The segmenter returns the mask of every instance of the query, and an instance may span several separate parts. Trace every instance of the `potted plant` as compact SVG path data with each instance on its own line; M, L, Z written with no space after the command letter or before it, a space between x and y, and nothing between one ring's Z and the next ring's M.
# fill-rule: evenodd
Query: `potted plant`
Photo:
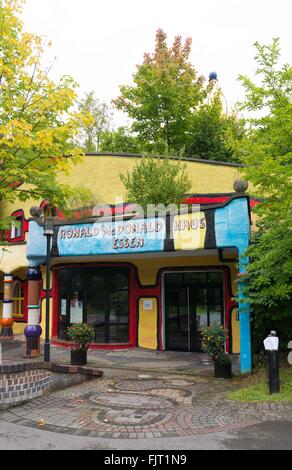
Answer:
M208 327L202 327L202 350L207 353L209 357L213 360L214 364L214 372L216 378L231 378L232 374L231 363L231 359L229 355L225 353L224 348L226 336L225 335L224 327L220 325L215 323Z
M67 329L68 337L74 341L75 347L71 351L71 365L85 365L87 362L87 353L89 345L93 340L94 336L94 331L92 325L83 323L81 324L75 324Z

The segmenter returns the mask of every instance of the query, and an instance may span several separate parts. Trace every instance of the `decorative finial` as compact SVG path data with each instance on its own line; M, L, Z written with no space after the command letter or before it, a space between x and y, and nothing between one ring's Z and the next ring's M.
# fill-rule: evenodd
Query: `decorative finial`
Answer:
M34 206L30 208L30 213L32 217L36 218L40 217L41 213L42 213L42 209L40 207Z
M212 71L209 75L209 82L211 82L213 80L218 81L218 77L216 72L214 71Z
M234 181L233 187L235 191L235 192L241 194L246 192L248 188L248 182L242 179L238 179Z

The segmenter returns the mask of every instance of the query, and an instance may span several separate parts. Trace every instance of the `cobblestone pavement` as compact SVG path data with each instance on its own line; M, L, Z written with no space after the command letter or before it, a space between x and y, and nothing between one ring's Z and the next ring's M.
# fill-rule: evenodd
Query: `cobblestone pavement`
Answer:
M243 429L256 424L268 421L292 421L292 403L242 403L226 400L226 391L239 386L234 381L218 380L204 376L192 378L188 376L164 374L141 374L131 371L118 371L108 369L103 378L40 398L16 408L0 413L0 420L16 424L64 434L114 439L140 439L194 436Z

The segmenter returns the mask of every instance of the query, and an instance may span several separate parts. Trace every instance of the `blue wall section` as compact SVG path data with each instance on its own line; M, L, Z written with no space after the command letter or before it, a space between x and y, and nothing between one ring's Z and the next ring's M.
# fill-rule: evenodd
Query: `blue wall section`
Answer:
M239 273L246 273L246 266L248 259L243 255L249 244L250 232L249 203L248 198L240 198L232 201L226 207L215 210L215 223L216 243L219 248L228 247L237 247L239 255ZM240 367L242 373L246 373L251 372L252 368L251 353L250 309L249 305L245 300L244 290L246 286L243 282L238 282L239 313L240 327Z
M26 253L26 256L29 261L29 265L32 267L36 267L41 265L45 263L46 259L46 237L44 236L44 232L43 227L38 224L38 223L34 221L29 221L29 234Z
M215 211L215 224L216 246L219 248L236 246L241 253L244 252L249 243L250 229L250 223L248 202L248 198L240 198L231 201L228 205Z

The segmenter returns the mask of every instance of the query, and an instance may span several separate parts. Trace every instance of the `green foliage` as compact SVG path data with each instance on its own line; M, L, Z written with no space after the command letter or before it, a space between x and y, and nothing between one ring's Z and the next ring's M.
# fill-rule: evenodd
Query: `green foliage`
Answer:
M202 349L215 363L220 364L229 364L231 361L230 357L225 353L224 349L226 337L225 334L224 327L216 323L215 323L207 327L202 327L201 331L202 337Z
M86 188L73 188L68 186L67 196L64 205L59 203L59 208L67 219L71 218L74 214L74 212L78 211L78 219L86 218L90 218L92 215L92 209L101 201L100 195L91 193L93 192Z
M94 331L92 325L83 323L81 324L75 324L68 328L67 331L68 337L71 339L78 345L79 349L88 349L89 344L93 341L94 337Z
M222 105L219 95L213 102L200 106L193 115L193 120L188 141L185 152L188 156L196 156L203 159L219 161L225 161L232 162L237 160L232 149L228 144L230 138L241 140L244 133L243 124L242 120L239 120L235 114L228 116L222 114Z
M58 182L57 175L63 172L68 172L72 166L81 159L83 153L81 149L71 144L77 134L80 123L87 121L88 117L81 113L72 112L72 107L76 99L76 82L69 76L63 76L57 84L49 78L49 69L44 70L42 66L44 47L44 39L36 35L24 32L22 23L19 17L23 1L19 0L3 0L0 4L0 39L1 43L0 58L0 165L1 169L0 190L0 198L12 203L16 200L25 201L31 198L37 200L48 199L52 204L65 206L65 201L71 192L70 188ZM83 191L79 189L75 193L75 197Z
M257 83L253 83L248 77L239 76L245 90L245 99L240 108L248 113L247 124L247 135L240 141L233 141L233 147L238 157L245 165L244 176L253 186L253 192L265 200L254 209L258 216L257 231L253 236L251 245L247 253L250 258L248 269L250 275L249 286L249 297L254 310L254 325L258 335L266 335L265 326L273 323L277 332L284 325L292 324L292 285L291 281L292 275L292 214L291 209L292 187L292 168L291 164L292 150L292 67L286 64L279 68L280 52L279 39L274 39L271 45L266 46L256 43Z
M257 353L261 350L263 350L263 341L272 330L276 330L280 341L279 346L280 350L285 351L288 343L292 337L292 317L291 313L292 309L292 301L290 298L288 301L278 302L275 306L271 307L254 304L252 315L252 348L253 352Z
M121 175L121 179L127 191L127 199L138 204L146 210L148 204L152 204L157 205L162 204L166 206L169 204L175 204L179 206L182 202L183 195L189 191L191 187L191 182L182 163L171 161L166 157L162 158L156 158L152 156L144 157L137 163L132 172L125 175Z
M105 134L105 145L101 147L103 151L125 152L129 150L135 153L166 155L194 156L206 159L226 161L237 161L233 150L228 144L230 137L240 139L244 131L242 123L235 114L227 117L222 114L221 95L219 91L207 104L206 100L209 90L204 85L204 77L198 76L193 66L189 61L192 40L188 37L183 44L181 36L176 37L172 47L168 49L165 32L159 29L156 35L156 46L153 54L145 53L143 63L137 66L137 70L133 77L133 85L124 85L120 87L121 95L113 101L117 109L125 111L134 122L127 136L118 131L111 133Z
M137 70L133 77L134 85L124 85L120 87L121 95L114 102L117 109L125 111L133 120L132 130L137 133L142 144L147 152L153 151L163 155L166 147L169 153L179 154L185 147L193 116L193 112L206 96L206 92L203 87L203 77L198 77L195 70L189 61L189 57L191 50L191 39L187 38L184 44L181 37L177 36L172 47L168 48L165 34L160 28L156 35L156 46L154 54L145 54L143 63L137 66Z
M277 220L264 220L265 226L261 225L258 232L253 235L251 245L247 252L250 257L250 264L247 271L251 274L250 281L250 296L253 303L260 306L271 307L275 307L282 302L289 302L292 298L292 290L291 279L292 269L291 264L292 242L291 224L287 221ZM270 218L276 218L276 214L271 213ZM268 216L263 215L264 218Z
M79 141L82 148L87 152L100 152L100 142L102 133L108 130L111 118L111 108L104 102L100 102L95 96L94 90L90 92L86 93L83 99L79 102L78 107L79 111L90 116L91 120L88 122L83 122L80 126Z
M128 128L124 127L119 127L116 131L105 130L100 136L99 151L102 152L117 153L140 154L144 152L144 150L138 137L132 134Z

